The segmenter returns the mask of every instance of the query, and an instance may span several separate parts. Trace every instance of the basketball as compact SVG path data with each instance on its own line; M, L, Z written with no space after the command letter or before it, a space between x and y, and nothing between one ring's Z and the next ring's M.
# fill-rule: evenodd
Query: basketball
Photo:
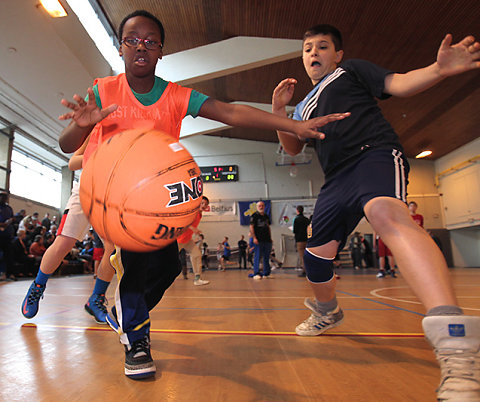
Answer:
M83 170L80 182L80 201L83 209L95 231L103 238L126 250L140 252L151 251L162 248L173 242L194 220L198 212L202 197L203 187L200 170L190 153L184 147L169 135L157 130L137 130L126 131L113 136L99 146L91 156Z

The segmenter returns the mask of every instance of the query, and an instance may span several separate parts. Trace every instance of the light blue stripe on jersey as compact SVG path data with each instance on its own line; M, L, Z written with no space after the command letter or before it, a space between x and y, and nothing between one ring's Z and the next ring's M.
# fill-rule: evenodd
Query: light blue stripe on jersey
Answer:
M338 67L331 73L325 76L313 89L306 97L303 101L299 103L295 109L293 119L298 120L308 120L313 112L316 108L318 103L318 99L322 92L325 88L327 86L337 78L346 72L342 68Z
M292 119L301 121L302 119L301 115L304 108L306 104L312 97L316 92L321 82L319 82L307 95L301 102L296 105L294 113Z

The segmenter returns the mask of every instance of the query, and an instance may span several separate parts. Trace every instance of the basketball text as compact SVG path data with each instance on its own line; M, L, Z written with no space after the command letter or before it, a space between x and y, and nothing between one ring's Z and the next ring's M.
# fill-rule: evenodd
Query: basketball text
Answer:
M159 239L165 240L174 239L176 238L185 231L186 227L169 227L165 225L161 224L159 224L157 229L154 234L151 238L153 240L161 240Z
M164 185L164 187L168 189L170 193L170 200L166 207L170 207L182 204L188 202L190 199L195 200L202 196L203 192L203 183L200 176L190 178L190 186L184 182L180 182Z

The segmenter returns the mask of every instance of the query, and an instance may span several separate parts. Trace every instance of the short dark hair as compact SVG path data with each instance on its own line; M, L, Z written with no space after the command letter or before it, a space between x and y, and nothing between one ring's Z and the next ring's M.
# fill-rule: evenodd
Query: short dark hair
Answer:
M302 205L298 205L300 206L297 206L297 211L301 214L303 214L304 210L304 207Z
M342 36L339 30L335 27L331 25L327 24L320 24L314 26L310 28L305 32L303 37L303 41L310 37L322 34L323 35L329 35L333 41L336 51L343 50L343 45Z
M414 205L418 207L418 205L415 201L411 201L407 204L410 205Z
M203 200L207 201L208 205L210 202L208 198L208 197L203 195L202 197L202 201Z
M138 16L142 16L150 19L156 23L157 24L160 31L161 37L161 42L162 46L164 45L165 37L165 33L164 28L162 24L159 19L149 12L144 10L137 10L127 15L121 22L119 26L118 33L118 38L120 42L124 39L122 38L123 34L123 31L125 23L130 19Z

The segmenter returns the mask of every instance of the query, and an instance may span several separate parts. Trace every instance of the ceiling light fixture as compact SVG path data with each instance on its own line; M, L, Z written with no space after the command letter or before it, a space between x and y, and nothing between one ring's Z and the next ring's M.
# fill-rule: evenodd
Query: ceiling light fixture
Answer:
M63 17L67 16L67 13L59 1L60 0L40 0L40 3L43 7L49 14L51 17L56 18Z
M420 159L428 156L432 154L432 151L430 150L427 150L423 151L417 155L416 154L416 159Z
M117 74L124 71L124 64L123 59L119 56L118 51L114 44L115 38L115 32L107 32L104 25L89 0L66 0L67 3L74 13L75 13L88 34L94 42L102 55L110 65L114 73ZM98 13L102 12L98 9Z

